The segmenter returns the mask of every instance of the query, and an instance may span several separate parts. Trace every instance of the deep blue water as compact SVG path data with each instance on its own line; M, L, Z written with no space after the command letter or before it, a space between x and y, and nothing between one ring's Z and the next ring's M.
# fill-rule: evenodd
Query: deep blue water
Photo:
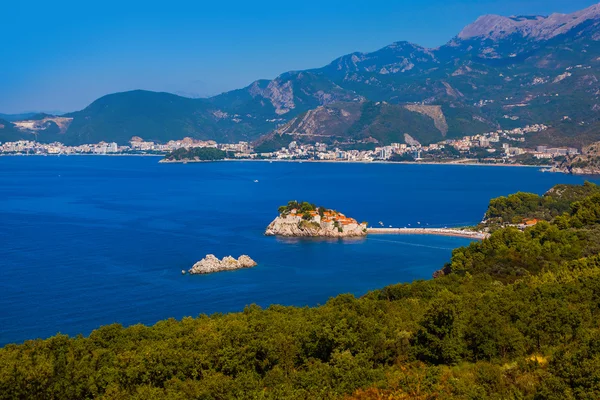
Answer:
M284 240L263 236L264 227L276 216L277 207L291 199L306 200L337 209L361 221L397 226L451 226L473 224L482 218L490 198L522 190L542 193L557 183L581 183L585 179L559 174L542 173L532 168L511 168L417 165L238 162L161 165L155 157L0 157L0 345L59 333L86 334L101 325L117 322L128 325L140 322L148 325L169 317L195 316L202 313L238 311L249 304L317 305L340 293L360 294L395 283L427 278L449 260L452 249L470 243L467 239L427 236L374 236L361 240L340 241ZM248 254L260 263L256 268L203 276L180 275L182 271L209 253L219 256Z

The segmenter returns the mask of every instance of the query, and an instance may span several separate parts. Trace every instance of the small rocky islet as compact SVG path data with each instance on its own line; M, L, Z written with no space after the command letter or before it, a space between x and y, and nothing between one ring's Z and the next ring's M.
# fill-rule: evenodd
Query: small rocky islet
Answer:
M206 274L224 271L228 271L246 268L250 268L256 266L257 264L253 259L246 255L242 255L237 259L231 256L227 256L222 259L217 258L214 254L209 254L204 258L195 264L187 271L191 274Z
M334 210L327 209L323 207L319 207L307 202L290 201L287 205L279 207L279 216L269 224L265 232L266 236L305 237L331 237L335 238L350 237L359 237L367 235L367 222L359 223L354 219Z

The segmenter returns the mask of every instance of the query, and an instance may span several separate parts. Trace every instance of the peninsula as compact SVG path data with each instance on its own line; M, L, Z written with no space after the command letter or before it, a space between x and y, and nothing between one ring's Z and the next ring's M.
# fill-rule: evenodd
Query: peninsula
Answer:
M279 215L267 228L265 234L269 236L304 237L359 237L367 235L367 223L358 223L355 219L347 217L343 214L339 212L316 206L307 202L290 201L288 204L279 208Z

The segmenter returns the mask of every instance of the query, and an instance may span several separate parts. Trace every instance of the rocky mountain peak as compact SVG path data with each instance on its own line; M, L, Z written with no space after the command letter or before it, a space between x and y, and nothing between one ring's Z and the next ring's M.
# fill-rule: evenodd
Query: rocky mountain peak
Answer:
M508 17L497 15L485 15L480 17L473 23L464 28L458 35L459 39L466 40L474 38L498 40L508 37L515 34L527 38L537 40L546 40L568 32L572 29L590 20L600 20L600 4L596 4L583 10L570 14L562 14L556 13L549 16L512 16Z

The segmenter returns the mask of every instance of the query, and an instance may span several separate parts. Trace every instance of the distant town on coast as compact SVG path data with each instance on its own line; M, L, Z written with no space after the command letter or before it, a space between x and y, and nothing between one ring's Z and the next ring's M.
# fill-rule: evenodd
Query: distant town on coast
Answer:
M0 154L31 155L73 155L77 154L100 155L138 154L145 155L166 155L180 149L207 148L215 148L225 152L230 158L239 159L306 160L373 162L374 161L406 161L453 162L464 160L493 164L498 163L544 165L581 152L576 148L539 146L528 148L524 146L525 134L544 131L549 127L540 123L510 130L502 130L471 136L465 136L459 139L450 139L427 145L421 145L418 141L409 139L409 143L392 143L386 146L380 146L367 142L348 142L331 144L316 142L312 144L302 144L295 141L272 151L266 151L259 145L243 141L236 143L218 143L212 140L207 141L188 138L170 141L163 144L133 136L128 145L103 142L73 146L69 146L58 142L47 144L25 140L0 143Z

